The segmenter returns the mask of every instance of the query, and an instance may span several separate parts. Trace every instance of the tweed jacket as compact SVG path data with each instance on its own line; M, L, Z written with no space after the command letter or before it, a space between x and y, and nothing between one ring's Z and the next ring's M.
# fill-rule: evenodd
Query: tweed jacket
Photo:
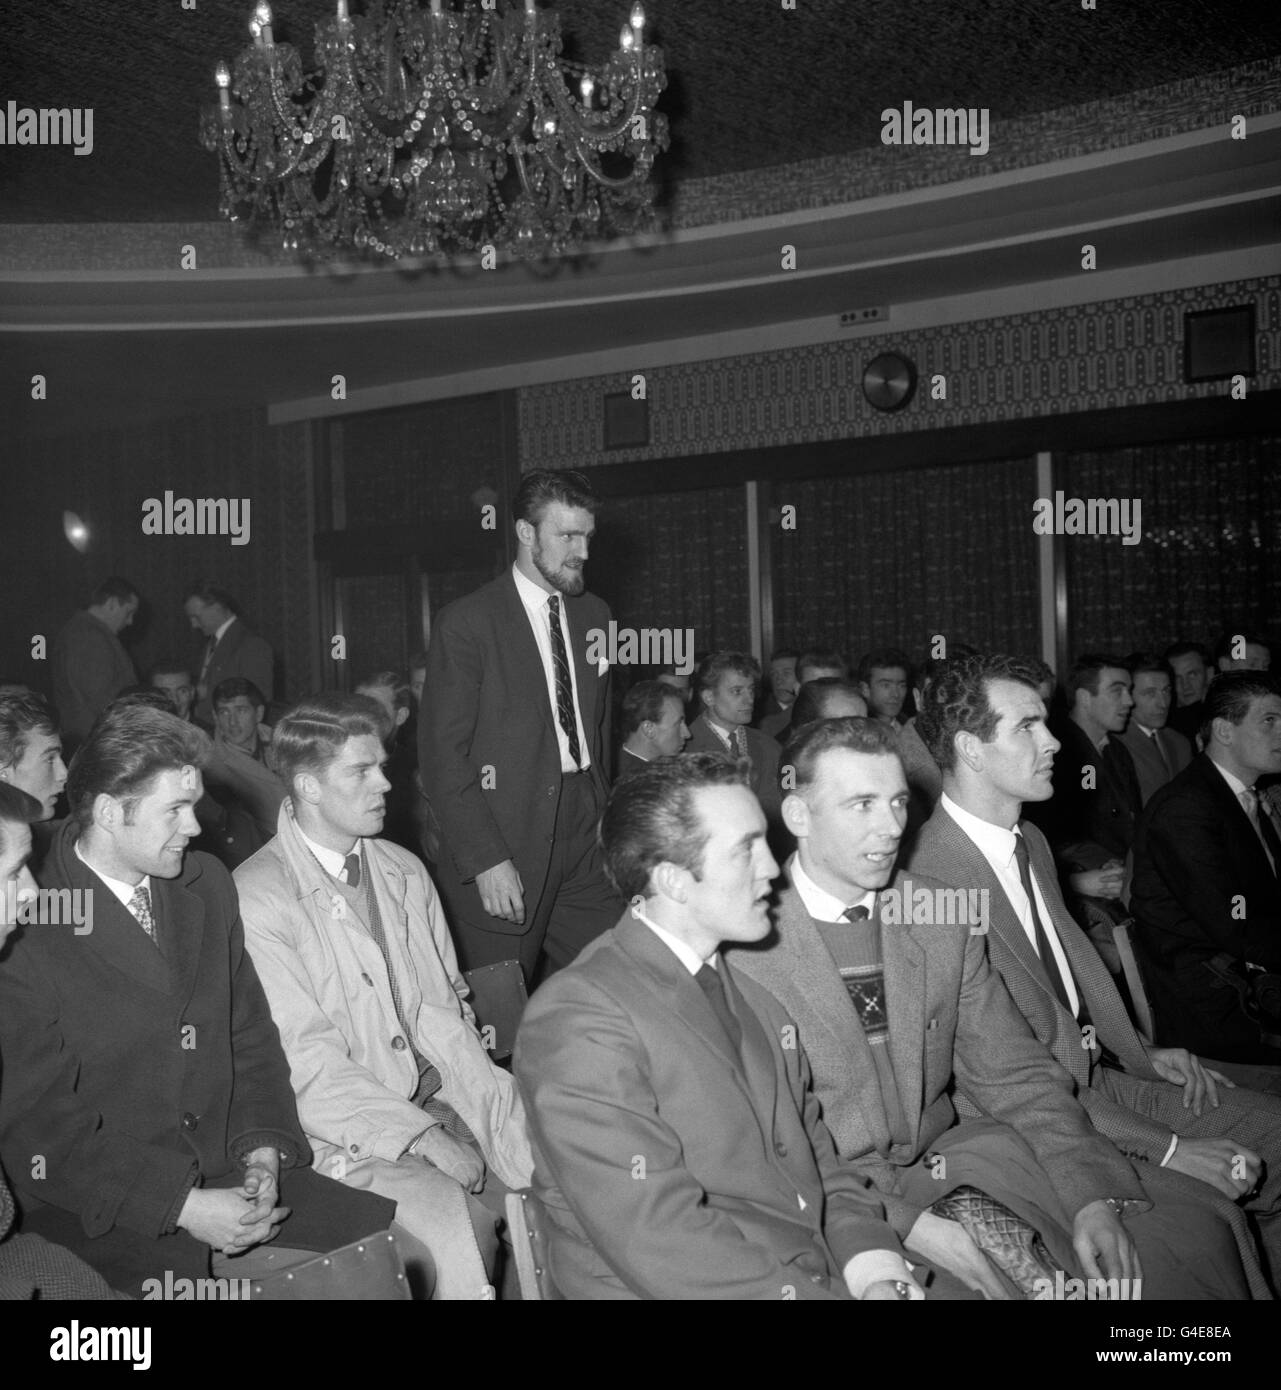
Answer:
M970 1099L975 1109L1013 1128L1032 1150L1070 1214L1100 1197L1142 1198L1133 1170L1112 1145L1098 1137L1075 1097L1073 1081L1034 1036L987 960L983 934L966 926L885 921L887 900L911 901L922 888L932 894L947 891L943 884L916 872L898 874L878 896L891 1062L911 1138L892 1145L871 1051L858 1016L815 923L790 879L780 893L773 915L774 933L759 946L735 947L728 956L736 968L770 990L795 1018L814 1073L816 1092L841 1157L866 1173L882 1192L892 1223L905 1234L920 1211L898 1213L892 1168L916 1163L958 1118L953 1102L954 1087Z

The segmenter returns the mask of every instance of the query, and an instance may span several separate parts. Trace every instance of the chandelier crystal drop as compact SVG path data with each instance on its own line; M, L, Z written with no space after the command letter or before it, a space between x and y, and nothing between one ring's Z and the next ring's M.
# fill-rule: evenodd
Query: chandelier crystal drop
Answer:
M259 0L248 25L253 42L230 67L221 61L214 71L219 103L202 112L201 138L205 148L220 155L220 214L276 236L285 250L312 261L359 256L376 260L509 251L526 260L545 260L573 252L585 244L653 229L655 221L654 157L668 147L667 120L653 108L666 83L661 48L644 43L645 11L635 3L609 61L591 68L563 60L559 16L529 0L499 10L471 0L451 6L439 0L368 0L365 15L352 14L347 0L338 0L335 18L316 23L316 69L305 73L297 48L275 40L271 6Z

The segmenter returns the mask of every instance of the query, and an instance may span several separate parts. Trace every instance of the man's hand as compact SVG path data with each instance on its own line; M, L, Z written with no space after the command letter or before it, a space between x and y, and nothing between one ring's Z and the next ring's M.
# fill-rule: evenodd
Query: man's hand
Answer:
M273 1147L264 1147L250 1153L245 1160L245 1181L238 1190L246 1198L258 1214L251 1219L247 1217L244 1224L251 1225L275 1207L279 1189L279 1175L280 1153Z
M483 908L490 915L521 926L524 922L523 883L510 858L478 874L476 880Z
M1258 1182L1261 1170L1261 1159L1259 1155L1228 1138L1191 1139L1180 1135L1173 1155L1165 1166L1206 1182L1234 1202L1253 1190Z
M1199 1058L1182 1048L1164 1048L1145 1046L1149 1062L1162 1079L1184 1087L1183 1105L1199 1117L1207 1099L1213 1108L1219 1105L1217 1085L1233 1087L1234 1083L1214 1070L1205 1067Z
M1011 1296L986 1258L959 1223L940 1217L928 1211L921 1213L904 1242L906 1248L917 1253L953 1275L968 1287L980 1293L988 1300L1011 1301Z
M427 1131L418 1142L414 1153L459 1182L467 1191L478 1192L484 1187L485 1163L473 1149L448 1135L442 1126L436 1125Z
M1124 866L1116 866L1074 873L1069 876L1069 884L1073 891L1081 896L1113 900L1120 898L1124 881Z
M278 1226L289 1214L288 1208L269 1208L265 1215L258 1215L258 1210L240 1191L223 1189L191 1189L176 1224L198 1240L214 1249L232 1255L240 1253L273 1237Z
M1076 1214L1073 1230L1073 1246L1087 1276L1094 1278L1123 1278L1134 1280L1142 1277L1138 1252L1121 1219L1103 1199L1087 1204Z
M901 1294L896 1282L887 1280L880 1280L868 1285L862 1295L862 1301L923 1301L925 1297L924 1290L912 1280L905 1281L909 1290L906 1296Z

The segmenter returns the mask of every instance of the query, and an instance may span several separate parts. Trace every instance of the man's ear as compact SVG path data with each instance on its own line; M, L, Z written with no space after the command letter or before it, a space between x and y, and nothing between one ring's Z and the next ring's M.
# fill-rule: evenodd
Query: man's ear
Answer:
M399 729L408 719L410 712L409 707L401 707L396 710L394 728Z
M115 798L105 793L100 793L95 798L92 805L92 820L94 825L106 831L111 831L122 819L122 803Z
M973 770L977 770L981 759L981 753L982 741L975 735L967 731L959 731L954 737L954 746L959 760Z
M517 520L515 524L515 531L519 543L531 549L536 538L536 528L527 520Z
M798 840L809 836L811 825L811 814L808 805L800 794L791 791L783 800L781 806L782 816L786 827Z
M291 788L291 795L311 805L317 804L320 798L321 791L319 781L313 773L307 772L301 772L294 777Z
M644 738L652 742L654 738L657 727L653 721L648 720L644 720L639 727L639 731Z
M255 707L255 720L257 724L263 724L265 717L265 706L261 705Z
M868 681L860 680L857 683L859 691L864 700L870 702L870 686Z
M1215 717L1211 723L1211 740L1226 746L1231 746L1235 729L1231 721L1222 717Z
M658 895L682 904L687 900L690 875L688 870L669 861L662 861L651 870L651 885Z

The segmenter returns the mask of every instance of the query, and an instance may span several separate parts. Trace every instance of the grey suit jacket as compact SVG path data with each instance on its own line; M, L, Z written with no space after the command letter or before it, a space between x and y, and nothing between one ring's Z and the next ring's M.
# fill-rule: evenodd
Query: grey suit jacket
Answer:
M778 821L781 814L781 795L779 785L779 762L781 750L777 740L756 729L746 726L745 731L748 752L752 767L750 785L771 821ZM689 724L690 738L683 751L687 753L712 752L728 757L726 747L708 723L705 714L700 714Z
M274 695L274 653L266 640L253 633L238 616L227 629L215 647L204 678L205 694L194 707L195 718L212 723L212 693L220 682L233 676L243 677L253 682L269 704ZM203 653L196 665L197 677L203 664Z
M573 1299L837 1299L849 1297L839 1273L853 1255L872 1249L902 1250L875 1191L837 1156L810 1084L809 1066L792 1020L772 995L721 962L729 1005L743 1028L742 1052L735 1054L699 985L668 947L629 912L532 996L518 1035L513 1066L525 1105L535 1160L534 1186L550 1213L550 1271L560 1292Z
M1025 820L1021 824L1035 878L1048 907L1091 1026L1095 1045L1087 1048L1082 1028L1056 997L1042 965L999 880L982 853L940 804L922 831L910 859L910 868L965 888L989 889L990 917L987 953L1014 1001L1037 1036L1078 1084L1080 1100L1097 1129L1128 1155L1160 1163L1170 1143L1170 1128L1114 1101L1102 1090L1102 1045L1115 1055L1127 1072L1149 1080L1158 1080L1105 964L1064 905L1051 852L1042 832Z
M1141 729L1132 717L1120 739L1130 753L1138 776L1142 802L1145 806L1152 795L1186 767L1191 762L1193 754L1190 742L1184 735L1168 727L1159 731L1159 736L1170 763L1168 773L1152 738Z
M886 923L886 892L879 894L890 1054L902 1109L913 1132L909 1142L892 1145L871 1050L853 1005L820 934L795 888L788 882L773 912L775 931L760 947L736 947L729 955L735 968L768 988L795 1017L815 1078L815 1089L841 1156L867 1175L881 1191L892 1223L904 1235L921 1211L896 1199L894 1168L914 1164L957 1119L952 1093L954 1083L979 1110L1015 1130L1033 1151L1069 1214L1099 1198L1143 1199L1135 1173L1114 1146L1099 1138L1074 1096L1074 1082L1036 1039L988 962L983 937L964 926ZM905 902L918 889L946 891L944 885L922 875L897 873L889 888Z

